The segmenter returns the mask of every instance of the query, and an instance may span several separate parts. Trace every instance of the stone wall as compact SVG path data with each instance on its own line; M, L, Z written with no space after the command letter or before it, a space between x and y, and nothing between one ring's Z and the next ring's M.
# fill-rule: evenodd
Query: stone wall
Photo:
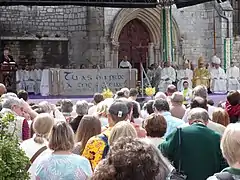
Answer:
M68 53L66 52L64 53L68 55L69 62L73 62L79 64L87 64L87 56L86 52L88 48L87 25L86 16L87 18L87 11L86 7L74 6L47 6L43 7L39 6L33 6L29 7L25 6L13 6L11 7L0 7L0 32L1 36L28 37L35 38L36 34L43 36L47 36L51 38L58 37L66 38L69 40L68 47ZM45 44L49 44L48 43L42 43L43 48L37 48L41 51L43 51L39 49L46 49ZM43 52L40 52L36 54L43 54ZM41 59L41 57L36 57L37 59ZM17 50L21 49L14 49ZM24 50L27 51L27 49Z
M234 38L233 41L232 54L233 52L232 57L234 62L236 62L236 64L239 68L240 66L240 37L238 36Z

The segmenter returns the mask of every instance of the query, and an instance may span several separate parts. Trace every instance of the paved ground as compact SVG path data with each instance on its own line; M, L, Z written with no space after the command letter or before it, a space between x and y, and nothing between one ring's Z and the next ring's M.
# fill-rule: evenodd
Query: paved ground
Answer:
M79 100L85 100L89 102L90 102L94 99L93 98L92 96L44 96L46 97L38 95L37 96L35 95L30 95L30 99L29 102L38 103L42 101L46 101L46 100L52 103L55 103L62 99L71 99L74 103ZM214 94L210 94L209 97L209 99L212 99L215 103L216 106L220 101L225 101L226 99L226 95L220 95ZM150 97L146 97L147 100ZM139 97L139 101L141 98L142 97Z

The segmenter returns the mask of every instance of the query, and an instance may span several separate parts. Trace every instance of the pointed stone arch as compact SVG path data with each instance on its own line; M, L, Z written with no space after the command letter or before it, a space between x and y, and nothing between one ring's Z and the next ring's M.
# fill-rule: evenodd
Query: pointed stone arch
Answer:
M112 29L110 37L111 41L112 53L111 60L112 58L113 67L117 67L118 63L118 48L119 46L118 39L122 29L127 23L134 19L137 19L143 22L147 27L149 31L151 42L149 45L149 51L150 51L149 55L152 62L148 63L150 64L155 62L159 62L161 58L161 43L162 39L161 26L161 8L159 7L157 8L147 8L145 9L139 8L123 9L119 11L114 20L112 25ZM172 18L173 20L173 46L175 49L175 55L178 60L179 53L180 41L180 32L177 24L174 18Z

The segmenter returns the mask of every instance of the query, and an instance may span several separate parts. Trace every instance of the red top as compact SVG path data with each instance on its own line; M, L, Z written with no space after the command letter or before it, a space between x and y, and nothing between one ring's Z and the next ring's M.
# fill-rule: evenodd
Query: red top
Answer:
M240 104L239 104L235 106L232 106L227 100L225 109L230 117L233 116L240 116Z
M22 139L23 141L29 139L30 137L30 129L28 123L26 119L24 119L22 126Z

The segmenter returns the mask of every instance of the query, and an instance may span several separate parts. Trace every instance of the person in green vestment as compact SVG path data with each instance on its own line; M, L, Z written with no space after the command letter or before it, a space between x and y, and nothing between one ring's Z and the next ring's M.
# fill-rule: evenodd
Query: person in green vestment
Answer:
M187 180L204 180L213 174L220 171L226 167L227 165L221 153L220 147L220 143L221 135L211 130L206 126L209 118L208 113L205 109L199 108L193 108L189 114L188 119L190 126L180 128L181 147L179 147L179 129L174 132L167 137L165 142L162 143L159 147L163 154L165 156L171 161L173 162L175 168L178 169L179 165L179 160L181 160L181 169L187 177Z
M218 173L213 176L210 177L206 180L218 180L220 175L223 176L223 175L229 177L228 179L237 180L239 180L240 178L240 145L239 141L240 131L240 123L234 123L236 124L232 124L228 125L223 135L221 142L221 149L224 157L227 161L230 167L225 168L222 172Z

